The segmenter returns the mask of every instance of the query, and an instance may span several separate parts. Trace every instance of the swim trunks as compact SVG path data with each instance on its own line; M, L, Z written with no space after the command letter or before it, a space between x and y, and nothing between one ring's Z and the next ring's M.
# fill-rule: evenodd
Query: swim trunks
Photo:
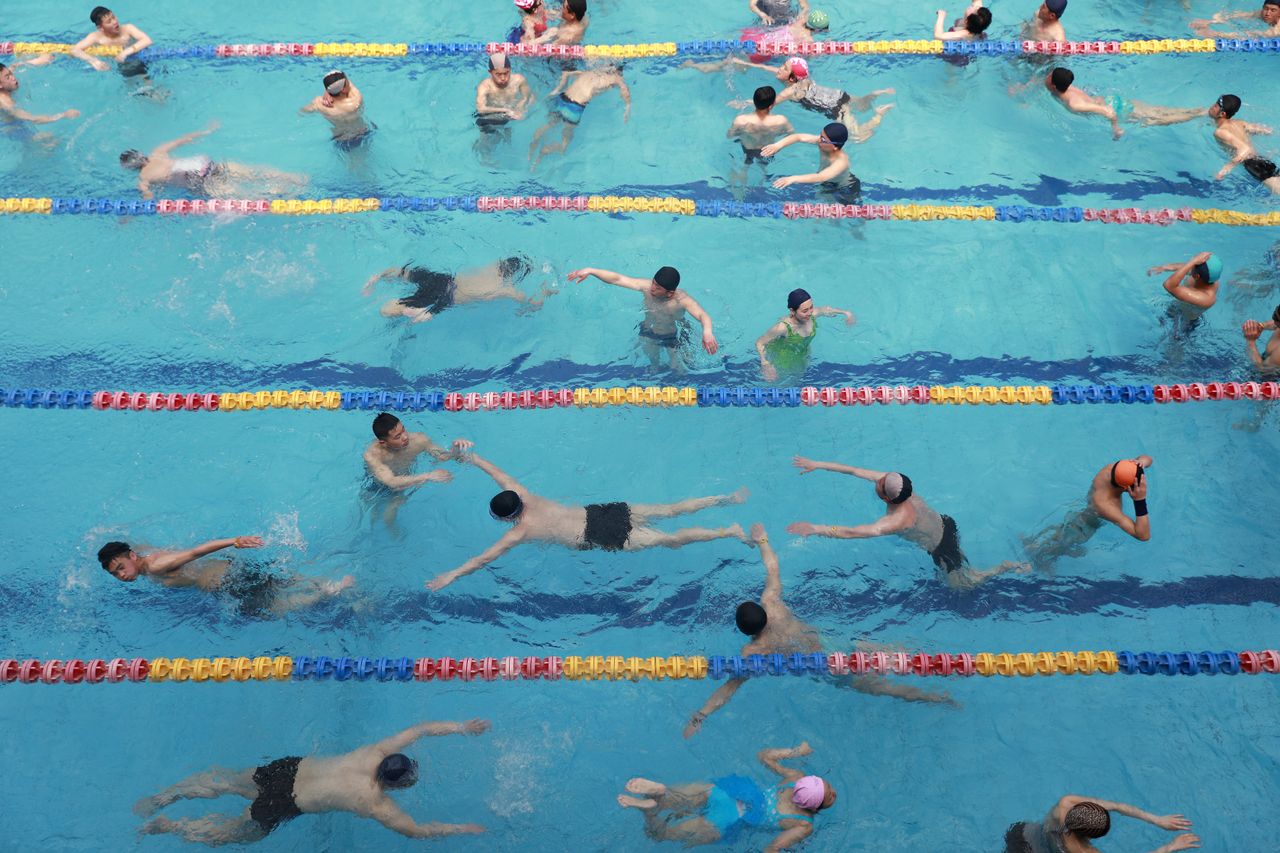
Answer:
M509 124L510 120L508 116L500 114L475 114L475 124L483 133L494 133L504 128Z
M773 157L762 155L762 148L749 148L740 142L745 159L745 163L748 165L755 163L766 165L773 161Z
M1117 119L1123 121L1131 115L1133 110L1132 104L1121 96L1115 95L1110 95L1105 98L1106 104L1115 112Z
M950 516L942 515L943 527L943 535L938 545L930 554L937 567L949 573L957 571L964 567L967 563L967 559L961 550L958 535L958 529L955 521Z
M840 204L856 204L860 196L861 190L860 180L850 172L845 179L834 181L827 181L820 184L819 193Z
M631 510L628 504L620 502L588 505L586 509L586 522L581 550L589 550L596 548L608 551L619 551L624 549L632 528Z
M571 100L567 95L562 93L559 101L556 106L556 112L565 121L571 124L576 125L580 123L583 113L585 109L585 105Z
M1255 157L1243 161L1242 165L1260 183L1277 176L1277 167L1275 163L1267 159L1259 157Z
M430 271L424 268L405 265L401 270L401 276L417 287L413 294L398 301L406 307L425 309L434 315L453 305L456 288L456 280L452 275Z
M148 67L143 61L130 57L122 62L118 62L117 66L122 76L126 78L138 76L145 76L148 72Z
M297 772L301 757L285 757L255 769L252 779L260 792L250 805L250 817L268 834L281 824L302 814L295 801L294 786Z
M358 133L341 137L334 137L333 140L335 146L340 150L347 152L353 151L363 146L370 138L377 129L375 124L369 123L364 130Z
M289 585L288 581L274 573L250 566L242 565L233 565L227 572L218 588L220 592L225 593L237 602L239 614L247 618L264 617L269 615L279 593Z
M679 331L677 330L667 333L660 333L653 330L646 324L641 324L639 332L640 337L653 341L666 348L673 349L680 346Z
M819 113L834 121L839 119L841 111L851 102L851 96L845 91L832 87L821 86L813 82L807 89L798 102L802 107Z

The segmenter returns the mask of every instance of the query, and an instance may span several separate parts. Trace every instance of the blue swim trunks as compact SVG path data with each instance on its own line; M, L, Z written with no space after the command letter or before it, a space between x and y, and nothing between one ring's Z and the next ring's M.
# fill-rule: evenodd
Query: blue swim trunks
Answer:
M1118 120L1124 120L1131 114L1133 109L1132 104L1122 97L1117 95L1110 95L1105 98L1105 102L1115 113Z
M556 111L564 121L574 125L579 124L585 109L585 105L576 102L568 98L566 94L561 94L560 99L556 106Z

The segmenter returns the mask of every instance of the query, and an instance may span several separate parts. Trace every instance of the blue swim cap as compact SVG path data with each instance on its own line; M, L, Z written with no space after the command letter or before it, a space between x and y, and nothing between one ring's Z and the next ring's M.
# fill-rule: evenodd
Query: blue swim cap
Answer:
M1203 263L1196 265L1193 270L1196 276L1207 283L1216 283L1219 279L1221 275L1223 267L1221 260L1215 255L1212 255Z
M1061 18L1061 17L1068 5L1067 0L1045 0L1045 4L1049 11L1053 13L1056 17Z

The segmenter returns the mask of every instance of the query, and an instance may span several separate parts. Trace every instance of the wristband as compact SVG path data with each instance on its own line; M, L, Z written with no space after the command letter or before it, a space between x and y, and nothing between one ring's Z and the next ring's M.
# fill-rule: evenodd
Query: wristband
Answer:
M1148 515L1147 501L1144 499L1134 499L1133 503L1136 517L1140 518Z

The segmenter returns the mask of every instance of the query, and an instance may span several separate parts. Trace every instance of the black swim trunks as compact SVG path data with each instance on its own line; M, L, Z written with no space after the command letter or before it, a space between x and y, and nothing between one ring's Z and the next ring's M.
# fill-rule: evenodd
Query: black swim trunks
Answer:
M421 267L411 267L407 265L401 269L401 276L417 287L416 292L398 301L406 307L425 309L434 315L453 305L456 286L455 277L449 274L434 272Z
M613 503L587 505L586 510L586 524L583 536L584 540L581 550L589 550L596 548L608 551L623 551L632 528L630 505L620 502Z
M253 780L258 788L258 795L250 804L250 817L268 834L281 824L302 814L295 801L294 786L301 757L286 757L254 769Z
M680 345L679 331L677 330L667 333L660 333L653 330L646 324L641 324L639 332L640 337L656 342L661 346L670 349L678 348Z
M965 566L968 562L960 547L956 522L950 516L942 515L943 533L940 543L930 554L937 567L949 573L959 570Z
M143 61L131 57L117 64L118 69L123 77L145 76L148 72L148 68Z
M475 123L483 133L495 133L507 127L510 121L508 116L500 114L475 114Z
M226 573L218 589L232 598L238 603L238 612L246 618L264 617L269 615L279 593L290 583L279 575L253 566L233 565Z
M1277 167L1275 163L1265 158L1255 157L1243 161L1242 165L1260 183L1277 176Z
M860 180L850 172L844 179L822 182L819 187L819 195L827 202L833 201L840 204L856 204L860 196L861 190Z
M772 162L773 158L762 155L762 148L750 148L739 143L741 145L746 164L750 165L754 163L767 164Z
M377 125L370 122L363 131L358 133L339 137L333 137L333 143L338 149L348 153L361 147L366 144L377 129Z

